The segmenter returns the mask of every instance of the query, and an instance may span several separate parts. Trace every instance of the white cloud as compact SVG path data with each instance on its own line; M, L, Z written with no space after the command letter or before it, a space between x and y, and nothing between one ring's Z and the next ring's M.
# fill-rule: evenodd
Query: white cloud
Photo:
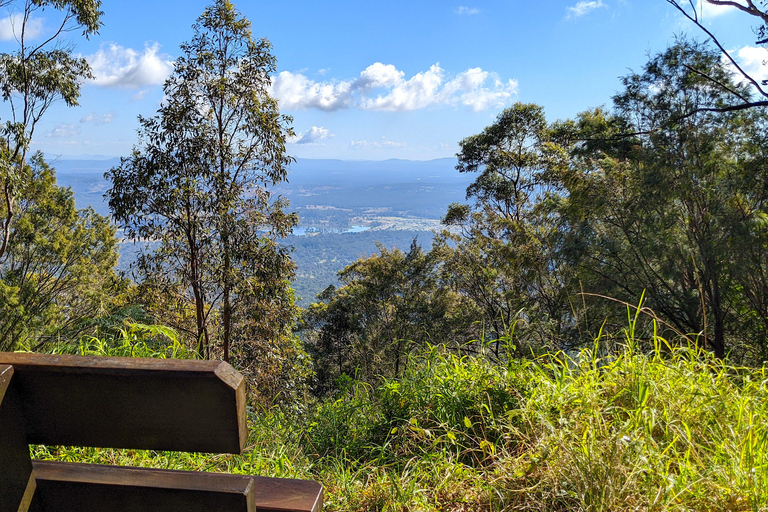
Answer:
M0 20L0 40L6 41L14 40L20 38L23 21L23 15L20 13L16 13ZM30 18L27 22L25 30L25 39L34 39L42 33L43 29L43 20L40 18Z
M80 119L80 123L88 123L90 122L98 124L107 124L112 122L117 116L116 112L112 111L100 115L93 112L88 113L88 114Z
M81 132L78 126L74 124L63 123L59 123L54 129L46 134L47 137L52 138L63 138L76 136Z
M765 65L768 61L768 49L761 47L756 47L746 46L736 51L730 52L743 70L754 79L759 82L768 79L768 66ZM723 57L724 64L735 74L734 79L741 82L743 78L727 58Z
M281 108L288 110L313 109L333 111L349 108L357 108L365 110L406 111L422 109L434 105L465 105L476 111L501 107L517 92L518 83L514 80L503 81L494 74L475 67L449 79L438 63L406 80L404 72L391 65L378 62L367 67L356 79L316 82L301 74L284 71L273 79L271 94L279 100Z
M385 95L380 95L375 98L367 98L361 102L361 108L369 110L405 111L422 109L439 101L440 86L443 80L443 70L436 63L426 72L418 73L407 81L401 76L399 80L389 85L390 90Z
M585 15L599 8L604 7L608 7L600 0L594 1L580 1L574 6L566 8L567 18L580 17Z
M445 85L441 94L450 101L452 97L463 105L470 107L476 112L499 107L508 103L512 96L517 94L518 84L516 80L509 80L505 83L480 68L473 68L460 74ZM492 87L483 87L488 80L492 80Z
M464 6L459 6L456 10L455 12L460 15L471 15L478 14L480 11L476 8L472 8Z
M403 81L404 72L397 70L394 65L386 65L378 62L369 66L360 74L360 78L355 81L354 86L357 89L362 89L367 90L379 88L388 88L396 86Z
M312 126L308 131L301 132L288 142L299 144L308 144L317 143L322 140L333 137L329 130L323 127Z
M351 102L350 82L329 82L319 83L309 79L305 75L283 71L273 79L271 95L279 99L281 108L289 110L300 109L316 109L328 111L334 111L349 107Z
M161 85L173 70L173 63L170 57L159 52L161 46L157 43L145 46L142 54L132 48L125 48L116 44L101 47L95 54L86 57L93 70L96 85L108 87L139 88L152 85Z

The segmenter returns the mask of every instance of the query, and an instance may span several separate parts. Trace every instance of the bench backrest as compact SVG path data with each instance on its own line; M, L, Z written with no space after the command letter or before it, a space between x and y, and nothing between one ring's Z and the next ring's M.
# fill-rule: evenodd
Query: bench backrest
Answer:
M229 364L215 361L170 360L7 353L0 352L0 512L81 512L214 511L251 512L255 510L318 511L322 506L322 487L315 482L234 475L156 470L30 460L29 444L36 444L222 453L241 453L247 440L244 379Z
M247 438L244 378L227 363L216 361L172 360L105 357L87 357L17 353L0 353L0 365L11 365L13 369L13 384L24 398L21 405L27 442L37 444L222 453L241 453Z

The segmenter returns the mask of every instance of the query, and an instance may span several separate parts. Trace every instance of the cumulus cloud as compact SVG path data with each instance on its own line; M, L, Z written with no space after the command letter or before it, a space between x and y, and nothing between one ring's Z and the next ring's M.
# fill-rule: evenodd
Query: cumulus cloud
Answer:
M439 101L441 83L443 82L443 71L436 63L426 72L418 73L407 81L401 76L399 80L389 85L387 93L379 95L374 98L365 98L361 103L361 108L370 110L405 111L422 109ZM368 72L375 64L362 73Z
M386 65L378 62L371 65L360 74L360 78L355 81L354 86L357 89L368 90L378 88L388 88L395 87L403 81L404 76L404 72L398 70L392 65Z
M456 10L455 12L460 15L471 15L478 14L480 11L476 8L472 8L464 6L459 6Z
M730 53L735 59L746 73L758 82L768 79L768 66L765 65L768 61L768 49L761 47L756 47L747 46ZM723 58L725 63L735 75L735 80L739 81L743 78L735 67L724 57Z
M334 111L349 107L351 103L351 83L346 81L318 83L301 74L294 74L284 70L273 79L271 95L279 99L281 108L289 110L300 109L316 109L328 111Z
M81 132L78 126L74 124L63 123L59 123L54 129L46 134L47 137L52 138L64 138L76 136Z
M91 112L86 115L80 119L80 123L86 123L107 124L112 122L117 116L116 112L112 111L102 114L98 114Z
M290 142L298 144L307 144L318 143L318 142L334 136L329 130L323 127L313 126L305 132L301 132L289 141Z
M448 77L438 63L426 70L406 79L405 73L394 66L378 62L368 66L356 79L316 82L299 73L282 72L273 79L271 94L279 100L281 108L288 110L317 109L327 111L334 111L349 108L357 108L366 110L405 111L422 109L434 105L465 105L477 111L504 106L517 91L518 85L516 80L503 81L493 73L474 68L463 72L453 77Z
M104 45L94 54L86 57L93 70L95 77L94 81L98 85L107 87L138 88L154 85L161 85L173 70L173 63L170 57L160 53L160 45L155 43L146 46L142 52L115 44Z
M574 6L566 8L567 16L568 18L579 17L583 16L599 8L604 7L608 7L600 0L595 1L580 1Z
M20 38L23 21L23 15L20 13L16 13L0 20L0 40L4 41L8 41ZM25 39L34 39L43 33L43 20L40 18L30 18L27 22L25 30Z
M439 100L443 102L457 102L476 111L481 111L502 106L516 93L518 85L515 80L510 80L505 83L490 73L479 68L472 68L458 75L446 83L441 92ZM490 83L491 87L486 87L485 83Z

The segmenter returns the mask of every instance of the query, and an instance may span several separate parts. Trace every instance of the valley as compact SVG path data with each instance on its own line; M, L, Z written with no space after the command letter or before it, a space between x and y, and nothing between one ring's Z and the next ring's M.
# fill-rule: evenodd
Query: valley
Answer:
M392 160L380 161L353 161L298 159L292 166L287 181L271 188L274 197L281 196L290 200L289 210L299 214L299 224L283 242L292 249L292 257L298 267L293 284L299 305L306 307L328 285L337 284L336 273L359 258L369 256L377 251L377 242L388 248L397 247L406 251L414 238L421 246L429 247L435 231L441 229L440 220L450 203L464 201L466 188L474 177L461 174L454 169L455 159L445 158L427 161ZM103 159L53 159L59 184L72 189L78 208L92 207L99 214L110 215L104 196L110 185L103 177L104 172L119 163L119 158ZM121 254L118 266L121 270L128 270L142 244L126 241L121 244Z

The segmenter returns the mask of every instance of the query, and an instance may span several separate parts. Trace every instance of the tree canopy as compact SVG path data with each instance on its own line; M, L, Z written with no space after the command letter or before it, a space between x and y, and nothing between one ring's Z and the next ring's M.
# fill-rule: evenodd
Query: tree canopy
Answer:
M643 312L637 335L646 327L673 341L698 344L722 358L729 353L743 361L761 361L768 352L766 234L768 187L765 176L766 116L758 109L717 110L731 101L734 92L749 98L748 85L736 81L716 50L696 42L677 40L668 49L651 57L642 70L622 77L623 88L613 99L613 107L587 110L575 119L548 123L541 106L518 103L503 111L488 128L462 141L456 169L477 176L467 190L467 204L451 204L443 221L447 227L429 253L431 263L417 283L437 282L441 293L473 314L481 329L451 330L446 319L451 315L430 317L431 332L440 332L463 349L492 345L494 358L547 350L570 350L598 337L610 325L615 333L626 321L627 308ZM402 283L386 285L383 276L407 276L409 260L381 248L379 256L352 265L340 273L344 287L327 292L313 310L315 324L322 325L319 343L337 343L327 349L338 356L341 345L355 346L356 340L387 338L394 346L399 335L381 334L383 322L362 321L364 312L395 315L397 302L388 295L367 295L381 288L404 298L410 285ZM373 350L396 366L397 354ZM439 294L427 288L422 291L434 300ZM386 275L379 270L378 262L388 262ZM406 320L395 323L405 329Z
M164 86L166 100L153 118L140 118L140 139L132 154L105 175L113 183L108 195L110 207L129 238L150 240L158 243L142 253L137 266L149 305L162 312L163 318L194 337L199 357L213 357L214 352L229 361L233 349L243 365L252 365L256 352L279 347L269 360L279 365L299 348L291 332L296 313L289 281L295 269L285 248L276 241L290 232L296 221L296 215L286 212L287 201L272 197L269 187L285 179L292 159L286 152L285 143L291 132L291 119L280 114L277 102L269 96L268 87L276 62L267 39L253 40L250 24L227 0L218 0L208 7L193 26L194 37L181 46L183 55L176 60L173 73Z
M29 146L38 124L54 102L62 101L69 107L77 105L83 80L91 77L90 67L84 58L74 54L73 45L63 38L68 33L79 30L86 38L98 33L101 23L100 0L3 0L0 5L17 14L12 28L15 42L14 51L0 54L0 91L7 114L2 123L0 146L0 305L3 313L0 323L0 350L13 349L20 343L33 347L62 335L76 335L85 320L104 313L112 303L119 281L113 269L117 258L114 231L108 220L88 209L77 211L70 191L57 186L54 172L39 153L28 159ZM29 37L29 20L43 8L54 15L42 39Z
M756 19L758 24L752 29L756 39L754 43L765 47L768 43L768 3L763 0L745 0L745 2L729 0L701 0L695 4L691 1L675 0L666 0L708 37L711 42L719 49L722 56L732 67L740 78L747 82L752 90L759 97L755 99L733 87L730 81L723 81L705 74L699 75L731 95L726 102L716 105L698 108L720 112L725 112L757 107L763 107L768 106L768 91L765 87L768 83L753 76L744 69L720 40L705 24L704 15L705 4L716 6L730 7Z

